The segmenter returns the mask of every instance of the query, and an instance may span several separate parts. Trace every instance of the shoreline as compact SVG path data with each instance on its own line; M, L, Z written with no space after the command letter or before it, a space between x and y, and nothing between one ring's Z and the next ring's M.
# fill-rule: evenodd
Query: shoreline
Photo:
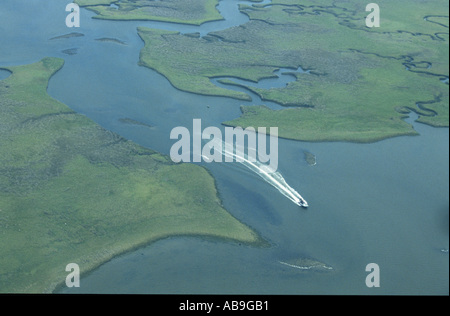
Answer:
M271 102L287 109L304 108L313 108L312 111L269 112L255 111L246 117L241 116L225 123L226 126L285 126L289 131L282 136L287 139L306 141L338 141L362 143L374 142L393 137L416 134L407 127L399 122L405 118L397 113L394 108L419 103L420 98L429 98L441 92L442 98L428 113L437 113L439 117L418 119L436 122L438 126L447 126L448 110L441 104L449 98L444 88L432 81L436 78L445 76L440 70L445 64L445 60L439 63L432 58L438 59L444 48L434 45L435 54L426 59L427 64L435 66L430 71L404 70L405 63L425 63L410 53L411 45L407 44L398 48L390 37L382 38L385 42L367 51L362 50L360 42L344 41L339 44L346 55L345 66L320 63L317 57L331 58L330 53L318 52L309 56L310 51L304 47L305 56L310 59L303 62L307 69L330 66L312 74L324 76L305 78L304 88L300 76L285 88L269 89L265 90L225 80L232 78L253 82L272 77L267 68L260 68L265 64L284 68L299 64L297 59L292 58L292 65L285 59L272 60L269 53L264 61L248 61L245 57L259 54L266 49L264 40L271 41L274 53L278 52L276 47L289 44L280 40L283 23L291 27L284 19L296 26L299 21L277 9L251 11L250 21L234 29L216 31L210 34L219 38L219 42L209 43L196 38L188 39L175 32L173 37L157 31L140 34L145 46L141 51L139 64L153 70L162 75L178 90L199 95L211 95L236 99L242 92L220 86L220 90L210 87L209 83L234 86L251 92L265 102ZM359 32L365 29L353 29L341 24L342 17L333 14L334 17L321 18L325 26L332 27L338 22L335 35L355 34L357 39L369 35ZM262 31L260 25L251 22L264 21L269 16L280 25L271 35L270 30ZM390 78L390 84L377 84L377 94L372 88L379 78ZM363 105L366 100L360 96L374 94L373 98L367 99L366 110ZM306 128L319 135L308 135L303 139ZM344 71L349 68L354 69L350 75ZM299 36L299 40L309 39L306 35ZM301 129L294 120L304 123ZM235 52L243 57L223 53ZM166 49L152 50L152 46ZM298 54L297 50L293 47L292 54ZM176 51L166 47L177 47ZM211 93L204 93L207 87ZM375 95L381 96L378 101ZM221 92L225 89L231 92ZM380 93L388 88L386 93ZM180 49L181 45L187 49Z
M291 141L310 143L342 143L365 144L370 144L379 142L393 138L399 137L410 136L421 136L417 133L407 133L403 134L399 133L399 134L384 137L376 138L371 138L367 140L362 140L340 139L304 139L292 138L285 136L278 135L278 139L283 139ZM233 125L224 123L221 124L228 127L243 127L239 124Z
M198 238L208 240L208 239L233 243L241 243L238 241L228 237L223 237L212 235L182 234L177 235L172 235L157 237L146 242L142 242L141 244L137 244L125 250L120 251L120 247L118 248L119 252L115 253L114 251L110 258L94 267L81 271L81 276L85 277L92 273L96 270L100 268L105 264L119 257L145 247L148 247L161 240L172 238L188 237L189 238ZM279 138L283 138L289 140L314 143L328 142L359 143L363 144L379 142L395 137L404 136L420 136L420 134L400 134L385 137L377 140L362 141L336 140L304 140L279 136ZM53 293L64 288L64 279L55 286L51 285L47 287L49 293ZM434 126L425 122L420 122L415 119L413 123L420 123L434 128L439 127L443 127L448 128L448 126ZM170 82L174 88L180 91L184 90L179 89L172 84L168 78L154 69L144 65L140 65L153 70L160 74ZM216 188L218 197L222 204L222 199L220 193L217 189L216 178L212 177ZM210 95L192 92L188 91L184 91L185 92L191 93L202 96L203 95L208 96ZM101 252L106 258L108 255L109 251ZM406 115L401 118L404 119L410 118L410 115ZM212 173L206 168L204 169L212 176ZM240 126L238 125L231 125L221 124L225 126ZM218 96L221 97L226 97L241 100L228 96ZM244 224L248 227L253 230L251 226ZM253 246L253 241L248 244ZM414 129L415 124L411 124ZM8 71L8 69L0 68ZM263 238L261 242L265 241ZM258 233L257 235L262 238ZM255 245L256 248L259 245ZM230 215L234 217L231 213Z
M150 239L150 240L139 243L133 246L113 254L95 266L87 268L83 270L80 269L80 280L85 277L91 274L102 266L115 259L133 252L150 246L159 241L174 238L197 238L203 240L233 244L237 244L250 247L259 248L263 248L270 247L270 242L261 237L259 234L255 234L256 240L252 242L250 241L241 241L228 237L222 237L218 235L210 234L212 235L206 235L191 233L187 234L171 235L170 234ZM60 294L63 288L65 288L65 280L58 282L53 282L45 289L43 293L54 294Z
M413 131L404 133L393 134L389 136L381 137L372 137L365 140L345 139L336 139L328 138L330 139L318 138L314 138L302 139L280 135L280 129L279 131L278 138L283 139L300 142L319 143L331 142L336 143L342 142L343 143L368 144L378 142L396 137L409 136L421 136L417 131L415 131L414 127L411 123L410 125ZM234 120L232 121L228 121L222 122L222 126L233 127L237 127L239 126L243 128L250 126L239 124L231 124ZM409 115L403 115L400 120L404 121L410 117ZM413 122L424 124L426 124L416 120ZM242 111L246 106L241 106ZM278 111L282 111L285 109L277 110ZM234 119L238 120L240 117ZM428 126L435 127L430 125Z
M241 98L224 94L223 95L194 92L188 90L184 90L179 88L173 84L171 80L164 74L160 72L156 69L148 65L147 65L143 62L138 62L139 66L142 66L154 71L165 78L174 88L182 92L188 93L200 96L213 97L221 97L230 98L241 101L251 101L251 97L249 95L248 98L243 97Z
M93 19L115 21L139 21L158 22L162 22L176 24L191 26L200 26L206 23L211 22L216 22L225 20L223 17L210 19L206 18L204 19L187 21L168 17L157 17L149 18L144 17L122 18L123 17L116 18L112 15L108 16L102 15L102 12L100 10L96 10L96 7L102 8L104 7L108 7L115 2L120 2L118 1L111 1L111 4L91 4L83 5L78 4L78 1L75 1L80 7L95 13L96 15L91 18ZM217 14L221 15L218 9L217 9L220 4L218 0L215 7Z
M123 163L115 166L109 155L102 158L100 164L91 163L85 157L89 157L91 147L77 143L80 130L96 131L92 136L95 141L110 143L109 149L118 154L137 150L152 151L133 142L117 142L117 135L106 130L83 115L70 112L72 125L65 133L73 136L65 141L67 146L72 143L80 148L76 157L61 160L63 171L44 179L37 178L40 184L37 188L32 187L21 195L11 191L3 194L6 200L3 205L6 216L12 215L18 207L29 220L20 224L27 226L31 222L38 228L22 233L10 229L4 232L7 240L16 234L35 240L33 250L53 253L51 261L44 265L42 261L36 261L41 277L28 281L27 274L17 274L15 265L4 271L10 275L2 292L32 293L45 292L54 292L64 281L61 265L67 260L71 262L86 263L83 274L92 271L115 257L150 244L160 239L176 236L194 236L257 246L267 246L268 242L258 232L235 217L223 207L215 180L206 168L190 164L173 164L165 154L154 156L128 155ZM24 102L23 115L39 118L41 124L31 126L24 133L33 133L34 128L42 134L33 144L44 149L49 140L69 136L52 133L52 125L46 125L45 133L38 129L46 122L64 122L70 118L50 114L61 114L63 109L71 109L67 105L51 98L47 92L49 79L63 67L64 60L57 58L46 58L35 64L12 67L8 70L16 74L12 82L4 83L2 89L8 89L6 101ZM179 194L188 198L182 204L170 199L166 200L167 194ZM18 253L19 259L32 265L34 260L29 258L31 251ZM30 208L26 201L42 194L49 197L42 199ZM28 87L27 91L39 91L39 95L23 95L15 86ZM195 189L187 184L193 177L197 177L200 189ZM156 185L163 192L153 195L144 194ZM35 104L46 104L37 113L28 111L36 108ZM94 180L96 175L109 178L105 183ZM86 191L85 187L92 185L93 180L96 186L95 192ZM17 140L16 149L28 148L27 143L23 144ZM44 150L51 157L57 157L59 152ZM121 209L132 211L133 217L126 221L128 216ZM33 76L46 78L46 82L32 80ZM72 185L74 179L79 180L86 185ZM5 253L12 251L13 243L4 249ZM117 216L124 216L124 220L117 221ZM110 212L120 212L111 218ZM107 216L100 222L95 218ZM67 208L79 211L64 212ZM39 153L31 157L39 160ZM133 234L127 233L128 229L133 229ZM6 263L12 259L5 256ZM196 197L202 197L202 201L197 201ZM8 201L14 201L14 206L10 205ZM52 194L60 197L54 200ZM153 167L153 173L147 167ZM110 240L117 240L112 245ZM19 117L19 122L25 121ZM8 163L5 168L11 167Z
M1 67L0 68L0 75L1 73L2 72L8 73L6 77L2 78L1 79L1 75L0 77L0 81L4 80L8 78L12 75L12 73L9 69Z

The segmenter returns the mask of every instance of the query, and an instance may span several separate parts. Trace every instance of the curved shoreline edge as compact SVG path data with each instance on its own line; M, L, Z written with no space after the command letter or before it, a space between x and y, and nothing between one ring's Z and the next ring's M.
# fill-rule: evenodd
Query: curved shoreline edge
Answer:
M258 234L257 241L253 242L241 241L230 238L223 237L211 234L212 235L194 234L169 234L163 236L157 237L148 241L142 242L137 244L122 251L112 254L94 266L80 270L80 280L90 275L97 269L119 257L128 255L137 250L146 248L160 241L175 238L196 238L208 241L235 244L245 246L262 248L266 248L271 246L270 242L264 239ZM60 282L54 282L47 287L43 292L44 293L59 294L65 287L65 280L61 280Z
M13 216L19 211L24 220L14 225L24 225L31 229L18 231L13 227L5 229L2 247L1 263L3 276L1 293L20 293L53 292L63 284L65 279L64 266L69 262L79 263L83 275L118 256L168 237L191 236L244 244L263 248L269 244L252 228L236 218L223 207L215 180L206 168L190 164L175 164L166 156L140 146L104 129L83 115L68 110L68 106L51 98L46 91L49 79L63 67L64 61L59 58L45 58L35 64L9 67L13 75L6 81L0 81L0 90L5 96L0 103L7 116L1 117L14 126L28 125L20 131L26 135L38 135L44 140L34 139L33 145L39 146L51 159L44 159L44 164L54 161L61 165L61 171L47 179L39 176L41 170L32 170L37 176L26 190L27 182L16 185L5 183L0 188L0 206L5 216ZM29 145L13 137L0 146L7 155L9 146L14 146L17 151L23 150L26 161L42 160L35 148L33 154L28 154ZM55 146L47 148L48 144L60 144L62 136L66 159L53 152ZM96 158L90 153L89 148L102 151L107 155L111 151L117 155ZM2 167L12 176L16 167L9 162ZM198 189L189 185L194 178L198 183ZM18 105L22 107L20 114L13 114ZM23 238L34 240L32 244L22 242ZM59 129L57 134L51 129L54 123ZM74 143L77 139L84 140L85 145ZM86 133L94 136L88 140L84 139ZM76 147L75 152L70 154L70 147ZM15 259L21 262L19 267L14 264ZM20 158L13 162L21 166ZM108 146L96 146L105 142ZM171 195L176 195L177 199L170 199ZM27 201L34 201L31 206Z
M307 69L316 69L315 76L307 78L297 74L297 81L292 82L285 88L262 89L247 86L237 83L231 84L256 94L264 102L276 103L287 108L270 112L259 112L222 123L226 126L277 126L290 131L278 136L288 139L302 141L370 143L393 137L417 134L410 125L403 122L405 116L395 110L400 107L412 109L418 101L442 94L442 102L435 102L430 110L439 115L420 116L417 121L431 126L442 127L448 126L448 109L445 105L448 93L442 83L434 81L445 76L445 66L449 62L441 57L447 49L444 41L428 40L431 44L412 45L407 40L417 37L418 32L397 31L391 27L389 32L378 32L345 22L354 9L348 11L334 5L326 10L315 11L320 5L305 6L302 20L295 14L285 14L281 7L286 1L280 0L269 9L260 8L247 12L239 10L249 16L250 21L238 27L208 34L208 41L197 38L189 38L180 34L148 29L147 33L140 34L145 44L141 51L139 64L153 70L162 75L178 90L199 95L210 95L240 99L238 91L210 85L213 79L223 77L234 78L254 82L271 76L270 65L292 67L300 62L298 58L272 59L282 53L278 47L290 47L292 52L286 49L287 56L303 54L302 60ZM313 54L308 46L295 46L288 41L280 39L284 28L296 26L292 41L317 40ZM313 32L303 32L310 23L312 27L322 27L334 36L325 35L316 39ZM411 20L408 25L412 29L423 27ZM257 58L266 50L272 52L264 55L264 65ZM391 38L390 34L406 41L400 47L397 40ZM368 49L364 43L372 40L375 44ZM405 70L405 63L419 68ZM399 10L400 4L392 4L391 10ZM432 69L422 70L424 64L433 65ZM421 49L429 49L433 54L425 54ZM436 4L429 10L439 9L440 4ZM300 5L290 6L301 12ZM268 22L273 28L264 28ZM255 56L255 60L248 59L248 56ZM336 60L330 64L325 60ZM214 36L217 40L209 41ZM271 43L269 48L264 43Z
M6 77L2 79L0 79L0 81L3 80L4 80L11 76L12 73L9 69L0 67L0 71L3 71L8 73L10 74Z
M353 143L366 144L373 143L385 140L396 137L407 136L420 136L420 134L414 130L414 127L410 124L411 130L406 132L399 132L395 134L393 133L389 135L374 137L358 138L352 137L354 138L340 138L342 137L335 138L323 136L313 136L302 138L293 136L289 136L288 133L283 132L283 128L279 128L278 134L278 138L283 139L302 142L308 142L319 143L332 142ZM236 120L222 122L222 125L232 127L240 127L244 128L256 126L249 124L243 124L239 123L239 118L235 119ZM289 109L273 110L262 105L256 105L250 107L261 108L266 108L270 111L284 111ZM244 115L244 110L248 110L248 106L241 106L241 110ZM399 118L403 121L409 117L408 115L404 115Z
M80 7L95 13L96 15L92 17L93 19L115 21L140 21L157 22L161 22L177 24L184 25L199 26L206 23L211 22L223 21L225 18L221 17L214 18L207 15L212 13L208 12L205 13L207 16L201 19L186 20L162 16L155 16L142 14L142 16L139 16L139 12L135 15L131 14L127 17L116 17L113 15L103 15L102 9L109 8L110 5L120 1L110 1L109 5L100 1L95 1L91 4L84 4L78 0L73 1L78 4ZM215 8L217 15L221 15L220 14L217 8L219 6L219 2L215 3ZM135 7L138 11L139 6Z

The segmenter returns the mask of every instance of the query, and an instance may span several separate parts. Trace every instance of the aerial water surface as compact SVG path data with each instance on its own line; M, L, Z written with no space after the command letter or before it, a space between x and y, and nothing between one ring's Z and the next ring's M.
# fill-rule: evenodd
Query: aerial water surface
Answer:
M279 139L278 172L289 186L308 201L309 207L305 209L297 205L259 175L239 163L199 163L210 171L215 179L223 205L232 215L257 231L268 243L269 247L259 248L223 241L180 236L162 240L118 257L81 278L81 288L59 288L62 293L176 293L323 294L449 294L449 278L449 212L449 132L448 128L435 128L414 122L416 116L412 114L408 120L421 136L393 138L370 144L341 143L337 142L311 143ZM206 23L199 27L157 22L92 20L93 13L82 9L81 27L75 31L84 36L50 39L73 31L64 26L66 0L38 1L2 1L0 15L0 47L9 47L0 51L0 67L36 62L47 56L64 57L66 65L49 81L48 94L108 129L143 146L168 154L174 141L168 138L173 127L182 126L192 129L192 119L201 118L203 127L216 126L223 130L221 123L239 117L241 105L260 104L257 98L249 102L219 97L201 96L176 90L161 74L138 65L139 52L144 45L135 28L142 26L179 31L183 33L200 32L201 35L245 23L249 18L237 10L238 1L222 0L219 9L226 20ZM367 288L365 267L370 263L378 263L381 271L381 287ZM297 269L286 263L301 258L317 261L332 269ZM304 160L304 150L316 155L316 165L312 166ZM100 38L114 38L125 44L95 40ZM142 125L124 123L124 119L140 121ZM10 75L5 71L0 71L0 80ZM37 19L25 19L34 12Z

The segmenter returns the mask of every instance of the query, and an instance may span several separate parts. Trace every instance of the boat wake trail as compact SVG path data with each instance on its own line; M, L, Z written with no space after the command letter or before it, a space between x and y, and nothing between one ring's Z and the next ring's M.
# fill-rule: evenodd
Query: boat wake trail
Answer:
M294 189L287 183L282 175L277 171L272 170L268 165L262 163L256 159L253 161L249 160L247 155L244 153L239 151L231 146L226 146L225 142L221 140L218 141L214 140L206 145L211 148L221 148L224 157L234 161L235 160L243 165L261 177L261 178L274 187L282 194L297 205L305 208L309 206L306 200Z

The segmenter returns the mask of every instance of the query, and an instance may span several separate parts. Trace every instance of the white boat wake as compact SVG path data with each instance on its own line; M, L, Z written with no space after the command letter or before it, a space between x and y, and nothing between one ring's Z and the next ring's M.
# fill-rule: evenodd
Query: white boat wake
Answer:
M277 261L281 264L294 268L302 270L321 269L329 270L333 270L333 268L322 263L310 260L305 260L305 264L303 265L301 265L293 264L281 261Z
M256 159L256 161L250 161L245 153L240 152L236 149L230 151L229 148L233 148L233 146L226 146L226 142L222 141L222 145L214 141L206 144L210 149L220 147L222 148L222 155L230 159L234 159L261 177L261 178L274 187L282 194L293 202L297 205L305 208L309 206L306 200L294 189L287 183L281 173L272 170L269 166L262 163ZM204 158L208 157L202 156Z

